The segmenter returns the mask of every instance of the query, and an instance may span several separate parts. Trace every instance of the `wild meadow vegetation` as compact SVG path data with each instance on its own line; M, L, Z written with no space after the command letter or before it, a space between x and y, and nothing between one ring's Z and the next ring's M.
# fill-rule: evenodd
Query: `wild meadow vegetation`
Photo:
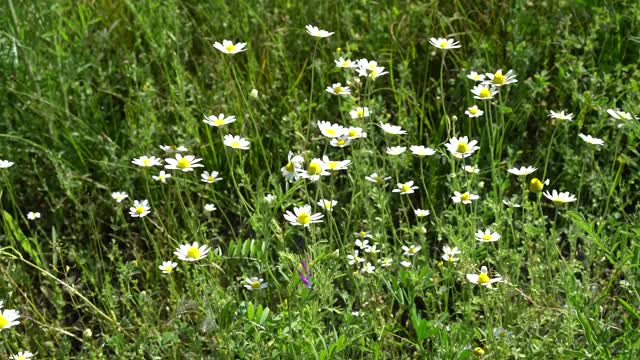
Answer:
M0 197L0 358L22 359L636 359L640 357L640 186L639 141L640 135L640 1L312 1L24 1L6 0L0 7Z

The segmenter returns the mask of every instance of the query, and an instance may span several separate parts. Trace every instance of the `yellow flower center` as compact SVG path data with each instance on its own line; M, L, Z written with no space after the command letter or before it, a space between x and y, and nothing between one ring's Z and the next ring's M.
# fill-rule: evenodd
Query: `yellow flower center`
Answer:
M495 75L494 73L493 83L496 84L503 84L505 83L506 79L504 75L500 73L496 73Z
M214 124L220 126L218 125L223 125L225 122L225 120L223 119L218 119L214 121Z
M416 249L414 247L410 247L408 251L408 252L412 254L416 252Z
M187 258L196 259L200 258L201 254L199 248L192 246L188 248L186 256Z
M26 357L23 355L21 355L17 357L17 360L26 360Z
M377 71L376 70L372 70L370 75L372 78L376 78L378 75Z
M231 147L236 148L241 146L239 142L237 141L231 141L230 144Z
M309 214L305 213L302 213L298 215L297 220L300 224L305 225L310 223L311 222L311 218Z
M0 329L2 329L8 326L10 322L9 321L9 320L0 313Z
M448 42L446 41L441 41L438 45L440 46L438 47L445 48L448 46Z
M563 204L566 202L562 199L558 198L554 198L553 200L552 198L552 202L555 204Z
M479 92L479 96L482 98L487 98L491 97L491 93L489 89L487 88L482 88ZM495 77L494 78L495 80Z
M477 282L481 285L486 284L490 282L490 279L488 275L484 273L480 273L482 274L479 274Z
M235 50L236 48L236 46L232 44L229 44L225 46L225 49L230 52Z
M469 108L469 112L474 115L477 114L478 110L477 108L473 107L474 108Z
M484 234L482 238L483 240L488 241L492 239L491 235L487 234Z
M342 92L342 87L338 86L334 88L334 93L338 94Z
M309 164L309 166L308 171L309 175L319 175L322 173L322 169L320 165L321 164L315 163L317 162L313 162Z
M348 131L348 136L351 137L356 137L357 135L357 131L353 129L352 129Z
M333 170L340 164L336 161L330 161L325 164L332 170Z
M466 201L470 200L470 196L469 193L466 192L464 193L460 196L462 201Z
M475 74L474 76L473 74L473 78L474 80L478 80L480 79L480 75L479 74Z
M181 169L189 168L191 165L189 161L185 158L181 158L177 163L177 167Z
M259 289L261 285L262 284L258 281L254 281L251 283L251 287L254 289Z
M343 145L347 142L343 139L339 139L337 142L338 145Z
M141 206L137 206L135 209L136 214L140 215L144 213L145 212L145 208Z
M336 130L332 128L327 128L329 129L325 129L325 132L329 135L333 136L336 135Z
M326 209L331 209L332 205L332 203L330 202L325 202L325 204L324 205Z
M469 150L468 148L468 144L464 142L459 142L457 146L456 151L459 153L465 153Z
M170 148L175 151L177 148L177 146L175 145L170 145Z
M165 266L164 269L164 271L168 273L172 272L173 268L170 266Z
M411 187L407 184L403 184L401 187L402 192L409 192L411 191Z
M294 170L294 164L291 162L290 162L285 166L285 170L288 172L293 172Z
M357 116L360 117L364 117L364 111L365 110L361 109L357 111Z
M149 166L150 162L150 159L143 159L143 165L145 166Z
M209 175L207 179L209 182L213 182L215 179L215 177L210 175L210 177Z
M341 65L346 67L347 65L348 67L349 63L348 61L343 61L341 64Z

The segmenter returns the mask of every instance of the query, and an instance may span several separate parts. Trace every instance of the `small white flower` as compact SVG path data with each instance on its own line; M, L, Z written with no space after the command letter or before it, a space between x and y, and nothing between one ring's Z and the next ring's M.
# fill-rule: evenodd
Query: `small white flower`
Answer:
M344 136L351 140L361 138L366 138L368 133L364 132L363 132L362 128L358 127L349 127L345 129Z
M0 301L0 331L7 329L20 324L18 320L20 317L20 313L16 310L6 309L2 310L3 303L4 302Z
M211 126L218 127L235 122L237 117L233 116L226 116L225 118L225 114L221 113L218 116L214 115L206 116L203 122Z
M323 135L328 138L336 138L342 136L345 132L345 131L344 127L338 124L333 124L327 121L318 121L318 127Z
M199 260L207 256L210 250L210 248L206 245L199 246L198 242L194 242L193 244L188 244L180 245L179 248L174 251L174 255L176 255L180 260L185 261L189 261L191 262Z
M288 160L287 165L281 168L282 175L288 181L292 183L296 181L299 175L299 171L301 168L304 161L303 157L299 155L295 155L291 150L288 154Z
M574 116L574 114L572 113L567 113L566 115L564 111L556 112L552 110L550 110L550 112L548 116L553 119L564 120L568 121L572 121Z
M430 44L437 48L445 50L451 49L460 48L461 46L459 42L454 40L455 39L437 38L430 38Z
M409 147L411 151L414 155L422 157L423 156L431 156L437 153L434 149L420 145L413 145Z
M554 189L551 194L547 191L543 193L544 196L556 204L561 204L566 203L573 202L577 200L576 197L568 192L558 192Z
M311 205L305 205L301 207L294 207L293 214L291 211L287 211L284 215L285 220L289 221L291 225L308 227L310 224L323 222L322 218L325 216L319 213L311 214Z
M215 205L210 203L208 203L204 205L204 211L209 212L215 211L217 209Z
M489 79L488 83L492 85L497 87L514 83L518 82L517 81L515 72L513 70L509 70L506 74L503 74L501 68L494 73L487 73L485 74Z
M493 242L498 241L501 237L501 235L495 232L492 232L488 229L484 230L486 231L478 230L475 236L477 241L484 242Z
M170 261L163 261L162 265L159 266L159 268L163 274L168 274L172 273L177 266L177 263Z
M620 111L622 110L612 109L608 109L607 112L610 116L617 120L630 120L634 119L634 116L628 112ZM636 115L635 118L639 118Z
M485 80L485 76L484 74L480 74L474 71L471 71L467 76L467 78L471 79L471 80L479 82L483 82Z
M467 135L459 138L454 137L450 139L448 143L445 145L448 151L455 157L460 159L468 157L472 155L475 151L480 148L475 144L479 143L475 140L469 141Z
M276 198L273 194L267 194L264 196L264 200L268 203L272 203Z
M365 239L356 239L355 242L355 246L363 250L365 250L370 247L369 242L369 241ZM370 238L371 238L370 234L369 237Z
M133 205L130 209L130 216L133 217L144 217L150 213L150 208L148 200L144 199L146 200L138 201L140 200L135 200Z
M243 138L237 135L234 135L228 134L224 136L224 140L223 143L227 146L236 149L245 150L249 150L250 142Z
M325 38L330 36L334 34L334 32L329 32L325 30L320 30L317 26L307 25L306 24L305 28L308 34L314 37Z
M416 255L417 252L421 250L421 246L417 245L410 245L409 247L405 246L402 246L403 254L403 255L408 256L412 256Z
M160 148L164 151L168 153L182 152L186 152L187 150L187 148L183 146L169 145L159 145Z
M224 178L217 176L220 174L216 171L215 171L207 172L209 171L204 171L201 175L201 181L207 183L212 183L217 182L222 180Z
M392 192L397 192L401 194L410 194L414 193L414 190L418 189L418 186L413 186L414 182L413 181L409 181L405 183L399 183L397 184L397 188L392 190Z
M158 181L159 181L162 183L166 183L166 180L172 176L172 175L167 173L163 170L161 170L157 176L152 176L153 180Z
M499 339L506 340L510 337L511 333L512 332L508 331L502 327L501 327L493 329L493 333L494 337Z
M430 213L430 211L428 210L419 209L415 209L414 212L416 217L425 217L429 215Z
M340 68L353 68L357 67L357 64L356 63L349 59L345 59L341 57L340 56L339 60L334 60L336 66Z
M341 161L333 160L333 161L328 158L328 156L324 155L322 160L325 165L327 170L333 171L346 170L351 163L351 160L339 160Z
M452 248L447 245L446 245L444 246L443 247L443 252L442 259L449 262L456 262L459 260L456 256L462 253L461 252L457 247Z
M488 85L483 84L479 84L474 87L471 91L474 95L475 100L476 99L485 100L489 100L493 98L498 92L495 88Z
M470 165L466 165L461 168L466 172L470 173L474 173L476 174L480 172L480 171L476 166Z
M221 45L219 42L215 42L213 46L218 50L224 53L229 54L234 54L248 50L245 48L246 44L247 43L240 43L240 42L235 44L231 41L227 40L223 40L223 42Z
M464 204L468 204L472 203L472 201L480 199L478 195L467 192L462 193L455 191L453 196L452 199L454 203L458 203L462 202Z
M16 354L11 355L9 358L9 360L27 360L31 359L34 355L34 354L28 351L21 351Z
M387 123L381 123L376 126L378 126L386 133L394 135L400 135L408 133L399 126L394 125Z
M537 168L530 166L526 167L522 166L524 167L516 168L516 167L506 170L510 173L517 176L525 176L530 174L536 171L538 169Z
M350 265L352 265L366 261L365 260L365 259L361 257L359 257L359 251L357 250L355 250L353 255L347 255L348 263Z
M334 147L343 148L350 145L352 140L345 135L343 135L337 138L332 138L330 142L330 145Z
M252 291L254 290L258 290L263 289L267 287L268 283L264 282L262 278L254 277L250 277L252 278L246 278L245 280L246 284L243 286L247 289Z
M134 158L132 161L133 164L143 167L150 167L163 165L161 159L157 158L154 156L149 157L147 156L142 156L138 158Z
M408 268L412 266L412 263L410 261L404 260L399 263L404 267Z
M466 115L470 118L474 118L482 116L484 113L483 111L479 109L477 105L475 105L473 106L468 108L465 112Z
M124 192L112 192L111 196L117 203L121 203L122 201L128 197L128 194Z
M192 155L187 155L183 157L181 154L176 154L175 159L171 158L166 158L165 161L166 162L165 169L176 170L180 170L186 172L193 171L193 168L198 167L203 167L204 165L197 163L203 160Z
M317 181L323 176L329 176L332 174L328 171L328 165L322 160L317 158L313 158L310 162L306 170L299 170L299 176L305 179L307 179L313 182Z
M402 146L394 146L392 147L388 147L386 151L387 154L394 156L400 155L406 151L406 147Z
M391 258L386 258L382 259L378 259L378 263L383 267L388 267L392 265L393 259Z
M345 96L350 95L350 89L348 86L344 86L343 87L341 83L335 83L325 89L327 90L326 91L334 95Z
M369 274L374 272L376 267L369 262L368 262L362 267L361 272L364 273L369 273Z
M362 230L360 231L352 234L355 235L357 238L362 239L372 239L373 237L370 233L364 230ZM358 245L358 241L356 241L356 245ZM366 244L369 242L365 242L365 244Z
M368 107L357 107L352 110L349 113L352 119L357 119L369 117L370 113Z
M502 200L503 204L509 207L518 208L519 208L522 206L509 200Z
M26 216L27 216L27 219L33 221L41 218L41 216L40 212L28 212Z
M371 175L365 177L366 180L377 184L383 184L392 178L389 176L386 177L382 175L380 175L376 173L372 173Z
M0 169L8 168L14 165L14 162L12 162L8 160L0 160Z
M486 266L482 266L479 274L467 274L466 279L472 283L487 287L487 288L491 288L493 283L501 282L503 280L501 277L491 278L488 275Z
M377 244L374 244L363 250L367 253L372 254L377 254L381 251L377 248Z
M251 96L253 98L257 99L259 96L259 91L255 88L250 91L249 96Z
M321 199L317 204L329 212L332 212L335 205L337 205L337 201L335 200L331 200Z
M579 133L580 138L584 141L590 144L595 145L604 145L604 141L602 139L596 138L593 137L589 135L585 135L581 133Z

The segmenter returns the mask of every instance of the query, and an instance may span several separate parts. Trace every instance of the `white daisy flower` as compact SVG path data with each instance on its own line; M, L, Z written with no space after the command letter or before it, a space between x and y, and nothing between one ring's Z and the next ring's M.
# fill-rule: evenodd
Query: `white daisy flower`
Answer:
M607 109L607 113L612 117L617 120L630 120L634 119L634 117L631 113L622 111L617 109ZM635 116L636 120L639 117Z
M405 152L406 151L406 147L402 146L392 146L394 147L389 147L386 149L386 153L390 155L395 156L399 155Z
M486 100L494 99L493 98L498 92L495 88L488 85L483 84L479 84L479 85L474 86L471 91L474 95L474 99Z
M404 267L408 268L412 266L412 263L410 261L404 260L400 262L400 266L401 265Z
M551 194L547 191L543 193L544 196L556 204L561 204L566 203L573 202L577 200L576 197L568 192L560 192L560 193L555 190L553 190Z
M237 117L233 116L226 116L225 118L225 114L221 113L218 116L214 115L206 116L203 122L211 126L218 127L235 122Z
M410 194L414 193L414 190L418 189L418 186L413 186L414 182L413 181L409 181L405 183L399 183L397 184L397 188L392 190L392 192L397 192L401 194Z
M590 144L595 145L604 145L604 141L602 139L596 138L593 137L589 135L585 135L581 133L579 133L579 137L584 141Z
M480 74L474 71L471 71L467 76L468 79L479 82L483 82L485 80L485 76L484 74Z
M351 160L339 160L341 161L333 160L333 161L328 158L328 156L324 155L322 161L323 161L325 165L327 170L333 171L346 170L351 163Z
M460 159L468 157L472 155L475 151L479 149L476 145L478 142L475 140L469 141L467 135L459 138L454 137L449 139L449 143L445 144L448 151L455 157Z
M350 145L352 140L345 135L344 135L337 138L332 138L329 144L333 147L343 148L348 146Z
M362 267L361 272L363 273L367 273L369 274L374 272L376 267L369 262L368 262Z
M310 181L314 182L319 180L321 176L329 176L332 174L328 170L327 164L320 159L314 157L310 162L306 170L299 170L299 176Z
M368 133L364 132L363 132L362 128L358 127L348 127L345 131L344 135L349 139L351 140L361 138L366 138Z
M357 64L351 60L349 59L345 59L341 57L339 60L334 60L335 63L337 67L342 68L353 68L357 67Z
M492 232L488 229L484 230L486 231L478 230L475 235L477 241L484 242L493 242L498 241L501 237L501 235L495 232Z
M335 200L331 200L321 199L317 204L324 209L329 212L332 212L335 205L337 205L337 201Z
M394 125L387 123L381 123L376 126L378 126L386 133L394 135L400 135L408 133L399 126Z
M153 180L158 181L159 181L162 183L166 183L166 180L172 176L172 175L167 173L163 170L162 169L156 177L156 175L152 176Z
M365 261L365 259L359 256L359 251L357 250L355 250L353 255L347 255L348 263L349 265L353 265L359 263L361 263Z
M132 163L141 167L150 167L163 165L161 159L157 158L154 156L149 157L147 156L140 156L142 157L132 159Z
M255 290L265 289L267 287L268 283L264 282L262 278L254 277L250 277L252 278L246 278L245 281L246 284L244 286L245 288L252 291Z
M367 107L357 107L352 110L349 113L352 119L356 119L365 118L370 116L369 108Z
M250 142L245 139L237 135L234 135L228 134L224 136L224 140L223 143L227 146L236 149L245 150L249 150Z
M464 165L462 168L465 172L472 173L476 174L480 172L479 168L473 165Z
M130 209L130 216L133 217L144 217L150 213L150 208L148 200L144 199L146 200L139 201L141 200L135 200L133 205Z
M170 261L163 261L162 265L159 266L159 268L163 274L168 274L172 273L177 266L177 263Z
M209 171L204 171L201 175L201 181L207 183L212 183L217 182L222 180L224 178L217 176L220 174L216 171L215 171L207 172Z
M345 131L344 127L338 124L333 124L327 121L318 121L317 125L321 132L325 137L331 138L335 138L339 137L343 135Z
M419 209L415 209L414 212L416 217L425 217L429 215L430 213L430 211L428 210Z
M122 201L128 197L128 194L124 192L112 192L111 196L117 203L121 203Z
M443 252L442 259L449 262L456 262L460 259L456 257L456 256L462 253L461 252L457 247L452 248L447 245L446 245L444 246L443 247Z
M294 207L294 212L288 211L283 215L285 219L290 222L291 225L308 227L311 223L319 223L323 222L322 218L325 216L319 213L311 214L311 205L305 205L301 207Z
M348 86L344 86L343 87L341 83L335 83L325 89L327 90L326 91L334 95L345 96L350 95L350 89Z
M417 245L410 245L409 247L405 246L402 246L403 254L403 255L408 256L412 256L416 255L417 252L421 250L421 246Z
M568 121L572 121L574 116L574 114L572 113L567 113L566 115L564 111L556 112L552 110L550 110L550 112L548 116L553 119L564 120Z
M210 249L207 245L203 245L199 246L198 242L193 242L193 244L184 244L179 246L174 253L180 260L193 262L201 259L207 256L210 250Z
M19 324L21 322L17 320L21 317L20 316L19 311L15 310L6 309L2 310L2 304L4 303L0 302L0 331L10 328Z
M14 165L14 162L12 162L8 160L0 160L0 169L8 168Z
M33 221L41 218L41 216L40 212L30 212L32 211L28 212L26 216L28 220L29 220Z
M456 203L471 204L473 200L474 201L479 199L478 195L467 192L462 193L455 191L453 196L452 199L454 203Z
M334 32L329 32L325 30L320 30L317 26L307 25L306 24L305 28L308 34L314 37L325 38L330 36L334 34Z
M460 48L461 46L459 42L454 40L455 39L437 38L430 38L429 43L430 41L430 44L437 48L445 50L451 49Z
M411 147L410 145L410 150L414 155L422 157L423 156L431 156L437 153L434 149L420 145L412 145Z
M517 176L525 176L530 174L536 171L538 169L537 168L530 166L526 167L522 166L524 167L516 168L516 167L506 170L510 173Z
M30 359L35 355L29 351L21 351L16 354L11 355L9 358L9 360L28 360Z
M519 208L522 206L509 200L502 200L503 204L509 207L518 208Z
M192 155L188 155L183 157L181 154L176 154L175 159L171 158L166 158L165 161L166 162L165 169L174 170L180 170L184 172L193 171L193 168L198 167L203 167L204 165L197 163L203 160Z
M370 247L369 242L368 240L364 239L356 239L355 242L355 246L359 247L360 249L365 250ZM371 238L370 235L369 238Z
M216 210L217 209L215 205L210 203L208 203L204 205L204 211L207 212L212 212Z
M386 177L382 175L380 175L374 172L370 175L365 177L366 180L377 184L383 184L392 178L389 176Z
M246 44L247 43L240 43L240 42L235 44L231 41L227 40L223 40L222 44L218 43L220 42L215 42L213 46L218 50L224 53L229 54L234 54L248 50L245 48Z
M493 283L504 281L501 277L491 278L488 275L486 266L482 266L479 274L467 274L466 279L472 283L487 287L487 288L491 288Z
M186 152L187 150L188 149L184 146L168 145L159 145L160 148L164 151L168 153L182 152Z
M291 150L288 154L288 162L285 166L281 168L282 175L288 181L292 183L296 181L299 175L299 171L301 168L304 161L303 157L299 155L295 155Z
M388 267L392 265L393 259L391 258L386 258L382 259L378 259L378 263L383 267Z
M484 113L483 111L479 109L477 105L473 105L472 107L467 108L467 111L466 109L465 113L469 118L474 118L482 116Z
M488 73L484 74L488 77L489 81L490 79L489 84L497 87L514 83L518 82L517 81L515 72L513 70L509 70L506 74L503 74L501 68L494 73Z

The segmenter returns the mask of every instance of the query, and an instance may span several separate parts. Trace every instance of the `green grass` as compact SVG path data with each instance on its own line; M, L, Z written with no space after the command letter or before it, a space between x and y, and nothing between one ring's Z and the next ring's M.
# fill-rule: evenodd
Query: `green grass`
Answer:
M318 1L5 1L0 10L0 157L16 164L0 171L0 297L6 309L20 310L20 325L0 331L0 358L26 349L45 359L155 358L448 359L476 358L473 349L481 346L487 359L634 359L640 357L640 216L639 121L614 121L605 111L614 108L640 115L640 3L633 1ZM145 155L169 158L158 146L164 144L184 145L206 165L191 173L173 172L165 185L151 179L160 169L137 168L130 160ZM313 158L351 159L349 168L317 181L286 182L280 173L290 151L303 155L306 167ZM354 97L336 97L324 91L331 84L355 79L354 72L333 65L338 57L375 60L390 73L364 83ZM493 101L473 100L469 71L492 72L513 69L519 82L503 87ZM345 148L331 148L316 126L318 120L363 127L369 135ZM370 231L381 254L364 256L377 268L370 275L347 262L360 230ZM551 180L545 190L569 191L578 201L558 207L527 187L532 177ZM305 203L326 217L305 230L284 220L283 213ZM478 140L481 149L463 161L452 157L443 144L456 135ZM195 241L213 248L206 259L183 263L172 254L179 245ZM489 289L470 283L465 277L484 265L507 280ZM430 145L438 154L420 159L408 152L396 157L385 154L386 146ZM247 42L248 51L231 56L213 49L212 43L225 39ZM205 114L235 115L239 120L219 129L202 123ZM453 37L463 48L443 52L429 45L429 37ZM226 133L241 135L252 143L249 152L223 146ZM149 199L152 213L141 219L128 216L133 200ZM450 201L454 191L479 193L480 199L467 207ZM496 243L478 243L475 232L489 228L503 235ZM336 33L327 39L314 39L303 30L308 23ZM269 286L257 292L244 289L245 277L263 277ZM442 247L447 245L461 249L457 264L442 262ZM392 193L396 183L413 180L419 188L413 195ZM199 180L202 169L219 171L224 180L208 185ZM303 260L310 264L312 288L307 289L297 275ZM401 126L407 135L388 135L375 125L383 121ZM535 174L520 178L505 171L514 166L537 166ZM348 112L357 105L371 109L370 118L352 121ZM548 110L574 112L574 121L551 121ZM374 172L393 177L386 186L375 185L364 178ZM163 275L157 267L166 259L179 262L175 273ZM329 214L315 204L321 198L338 200L337 208ZM486 114L471 120L463 112L476 103ZM605 140L600 148L580 140L579 132ZM414 257L403 256L401 247L413 244L423 247ZM130 196L119 205L110 197L113 191L126 191ZM462 165L477 165L479 174L462 172ZM26 220L29 210L43 213L38 221ZM503 198L522 204L521 209L504 206ZM381 267L376 259L393 258L391 267ZM418 208L432 211L422 219L413 214ZM510 333L504 340L493 333L500 327ZM215 203L217 211L204 213L205 203ZM263 199L269 192L277 198L270 204Z

